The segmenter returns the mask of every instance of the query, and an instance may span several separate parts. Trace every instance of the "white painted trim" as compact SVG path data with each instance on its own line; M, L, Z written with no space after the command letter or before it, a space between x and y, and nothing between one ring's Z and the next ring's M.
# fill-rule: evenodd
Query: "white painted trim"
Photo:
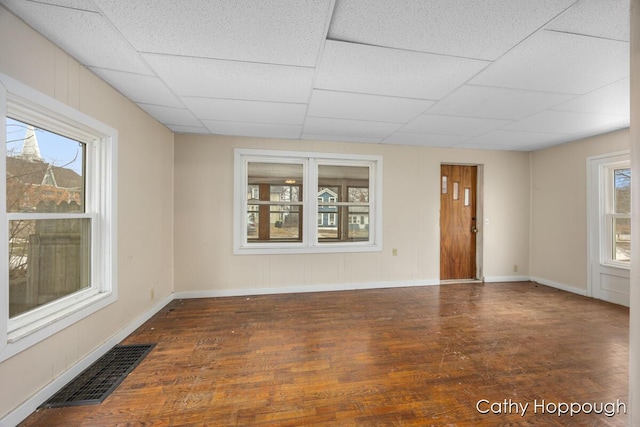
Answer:
M319 285L261 288L230 289L175 292L174 299L208 298L280 294L293 293L330 292L349 290L361 290L370 289L436 286L460 283L463 282L449 281L444 283L436 279L431 280L380 282L335 284L329 285ZM540 278L525 276L494 276L490 277L486 277L484 283L488 285L495 283L520 282L527 282L532 281L547 286L584 296L586 296L586 290Z
M263 295L295 293L330 292L336 291L355 290L411 287L430 286L441 285L438 279L416 281L371 282L369 283L352 283L325 285L293 286L289 287L254 288L238 289L213 290L193 291L175 292L175 299L207 298L240 296Z
M174 294L170 294L133 321L84 358L72 366L18 407L6 415L4 418L0 419L0 427L9 427L17 425L34 412L37 408L79 374L102 356L113 347L119 343L161 310L174 299Z
M526 282L531 280L532 279L528 276L490 276L484 278L485 283L494 283L515 282Z
M561 290L576 294L583 296L587 296L587 289L576 288L576 287L545 279L537 277L531 277L530 280L539 284L555 288Z

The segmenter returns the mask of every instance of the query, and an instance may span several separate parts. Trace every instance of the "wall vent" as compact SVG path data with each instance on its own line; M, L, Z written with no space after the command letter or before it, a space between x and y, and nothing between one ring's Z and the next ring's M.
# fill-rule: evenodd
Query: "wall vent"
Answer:
M127 376L154 348L155 344L137 344L135 345L118 345L114 347L71 381L41 406L41 408L48 408L70 406L98 404L105 400Z

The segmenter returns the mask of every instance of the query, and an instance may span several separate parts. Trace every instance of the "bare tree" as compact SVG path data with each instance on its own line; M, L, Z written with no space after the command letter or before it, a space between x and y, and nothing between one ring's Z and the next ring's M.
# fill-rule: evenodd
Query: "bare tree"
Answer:
M630 213L631 203L631 171L630 167L625 169L616 169L614 172L615 200L615 213Z

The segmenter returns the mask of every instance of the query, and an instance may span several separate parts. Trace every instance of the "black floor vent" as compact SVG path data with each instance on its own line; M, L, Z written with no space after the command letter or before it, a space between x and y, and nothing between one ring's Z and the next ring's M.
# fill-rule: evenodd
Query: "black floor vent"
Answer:
M126 377L146 356L156 344L144 344L140 345L117 345L76 377L40 407L47 408L94 404L101 403Z

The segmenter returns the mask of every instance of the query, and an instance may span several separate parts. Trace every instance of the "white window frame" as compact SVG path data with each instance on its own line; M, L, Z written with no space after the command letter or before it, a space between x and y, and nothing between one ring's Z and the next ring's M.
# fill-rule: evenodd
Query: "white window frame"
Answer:
M614 230L613 223L616 218L624 218L631 219L631 214L624 214L614 213L615 207L615 191L614 172L617 170L630 168L630 160L622 160L600 164L600 180L601 184L600 189L601 212L600 217L601 221L600 226L600 261L602 265L612 267L628 270L630 269L630 262L615 260L612 255L614 250Z
M3 222L0 226L0 248L1 300L6 302L0 305L0 361L5 360L103 308L117 300L117 209L116 198L117 180L116 167L118 134L116 130L0 72L0 114L4 125L0 137L0 148L3 159L0 163L0 172L3 177L0 181L0 212ZM70 216L91 219L91 287L56 300L10 319L8 308L9 295L8 222L13 219L25 219L25 214L7 213L6 204L6 116L58 133L86 144L85 203L85 212ZM55 214L31 214L28 219L54 219ZM65 218L71 215L58 215Z
M234 149L234 254L276 254L301 253L369 252L382 250L382 156L265 150L243 149ZM302 242L248 242L247 237L247 222L246 215L248 203L247 197L248 167L249 162L270 163L290 163L303 165ZM369 239L365 241L331 242L323 242L318 240L318 202L317 198L318 178L317 172L320 165L352 166L367 166L369 170Z

